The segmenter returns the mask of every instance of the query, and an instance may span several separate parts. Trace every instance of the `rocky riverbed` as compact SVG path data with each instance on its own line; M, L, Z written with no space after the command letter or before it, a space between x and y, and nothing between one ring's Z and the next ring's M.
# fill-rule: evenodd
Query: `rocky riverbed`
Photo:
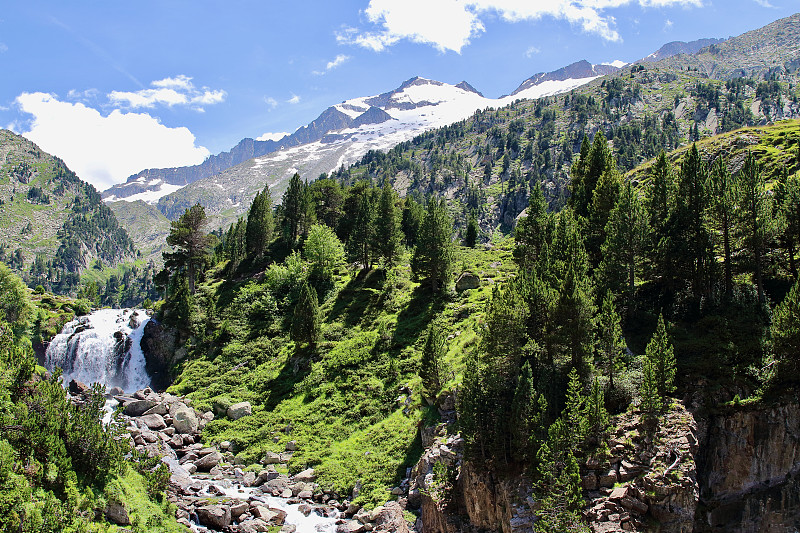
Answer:
M230 533L267 532L280 528L281 533L307 533L315 532L359 533L368 531L408 533L409 529L403 516L403 508L395 501L369 511L319 487L313 468L288 476L286 465L296 448L296 443L289 443L285 452L280 454L267 453L258 464L250 465L237 464L230 442L222 442L215 445L205 445L202 441L203 427L214 418L213 412L200 412L193 408L189 399L166 393L157 393L147 388L125 396L121 389L113 388L108 393L109 407L120 406L127 438L133 448L151 457L160 457L170 470L168 499L177 505L176 520L194 531L224 531ZM120 525L129 525L127 510L123 508L107 509L106 518ZM230 407L224 416L236 418L249 414L251 406L245 402ZM68 388L75 401L80 401L89 389L80 382L72 382Z

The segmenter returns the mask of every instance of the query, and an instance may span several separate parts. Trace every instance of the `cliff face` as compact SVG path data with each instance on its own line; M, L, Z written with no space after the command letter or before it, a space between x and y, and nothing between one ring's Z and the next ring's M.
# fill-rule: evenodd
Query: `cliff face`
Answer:
M710 417L698 460L698 471L701 488L700 498L703 510L698 513L695 532L734 531L745 533L768 531L793 531L800 527L800 403L790 403L769 408L738 411L734 413Z

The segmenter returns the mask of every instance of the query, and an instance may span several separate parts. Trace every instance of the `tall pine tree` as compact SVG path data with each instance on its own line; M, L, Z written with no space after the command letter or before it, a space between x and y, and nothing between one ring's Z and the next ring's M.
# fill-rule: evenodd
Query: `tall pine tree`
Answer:
M273 225L272 203L268 184L263 191L256 194L250 207L247 218L246 231L246 241L247 255L251 257L258 258L262 257L272 238Z
M411 269L416 279L427 283L432 291L437 292L445 289L448 283L452 278L452 268L455 252L453 241L453 223L448 213L444 199L438 201L432 198L428 203L426 215L423 221L418 240L411 261Z

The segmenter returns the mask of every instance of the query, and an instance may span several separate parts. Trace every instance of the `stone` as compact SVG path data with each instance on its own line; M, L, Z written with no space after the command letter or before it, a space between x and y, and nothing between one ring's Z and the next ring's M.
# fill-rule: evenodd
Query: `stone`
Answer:
M136 399L125 404L123 409L123 413L128 416L137 417L143 415L147 411L155 406L157 402L151 400L141 399Z
M257 518L250 519L240 522L238 531L241 533L252 533L265 532L269 531L269 525L261 519Z
M70 382L68 387L71 394L76 395L84 395L88 394L92 389L87 385L82 382L73 379Z
M261 463L265 465L276 464L281 463L281 458L279 454L272 452L266 452L265 456L261 459Z
M124 390L121 387L117 386L113 386L115 387L111 387L106 395L107 398L112 398L116 396L124 394Z
M217 466L222 460L222 455L216 450L204 456L195 461L194 463L198 471L203 472L209 472L213 468Z
M293 524L286 524L281 527L280 533L296 533L297 530L297 526Z
M184 434L192 434L197 432L198 428L198 420L193 409L186 407L175 409L171 415L173 419L173 425L175 428L176 432Z
M115 524L122 526L126 526L130 525L130 520L127 511L122 503L116 502L112 502L107 505L104 511L104 514L107 520Z
M612 487L618 482L618 478L616 470L611 469L605 474L599 475L598 483L602 487Z
M477 289L480 285L480 278L470 272L463 272L459 277L456 282L456 289L458 292L462 292L465 290L473 289Z
M340 524L337 526L336 533L363 533L367 530L364 525L358 521L351 520Z
M294 481L299 482L308 483L315 482L316 478L315 472L313 468L309 468L293 476Z
M249 504L246 502L236 502L238 503L233 503L230 507L231 516L233 520L238 520L240 516L249 511Z
M582 488L585 490L596 490L598 487L598 478L594 473L590 473L583 477L582 478Z
M246 401L231 405L226 412L227 416L232 420L237 420L245 416L248 416L252 414L252 408L250 402Z
M296 451L298 448L297 441L293 440L286 443L285 450L288 451Z
M313 496L313 492L309 490L303 490L298 493L297 497L301 499L311 499Z
M229 507L220 505L208 505L196 509L196 513L201 524L207 526L220 530L229 526L231 522L231 512Z
M141 417L142 422L147 425L148 428L152 430L157 431L164 429L167 427L166 423L161 415L155 414L148 414Z
M154 406L142 414L144 415L155 414L162 415L162 416L167 414L168 410L167 406L163 403L159 403Z
M619 502L622 507L630 511L633 511L642 515L646 514L648 509L648 505L641 501L635 498L629 497L624 497Z
M279 516L278 512L265 506L259 505L254 506L256 507L251 508L251 512L254 517L259 518L267 523L271 522Z

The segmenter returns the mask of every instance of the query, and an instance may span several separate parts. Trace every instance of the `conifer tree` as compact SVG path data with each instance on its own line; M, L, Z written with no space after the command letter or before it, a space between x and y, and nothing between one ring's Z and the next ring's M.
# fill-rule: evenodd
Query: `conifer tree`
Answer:
M591 446L598 445L604 441L606 430L609 424L609 414L605 407L605 403L603 391L596 376L595 378L591 390L586 399L586 436Z
M226 239L226 253L229 259L229 263L227 269L229 273L235 271L241 262L245 257L247 252L246 245L246 224L241 216L236 223L232 224Z
M515 261L523 272L531 272L538 262L547 238L547 229L551 218L548 214L546 201L540 186L532 187L526 216L521 218L515 227L515 248L513 254Z
M675 391L674 381L676 376L676 364L673 347L669 340L667 333L663 315L660 314L656 330L646 348L646 359L652 363L656 382L657 391L659 396L666 406L668 395Z
M589 208L588 225L588 234L586 242L587 251L592 265L597 266L601 259L601 247L606 239L606 227L610 214L616 205L622 188L622 180L612 160L598 178Z
M527 307L521 295L517 289L517 282L512 282L503 287L495 287L492 292L492 296L486 306L485 317L486 328L483 335L483 350L491 362L492 370L500 375L507 385L513 386L513 382L518 374L523 353L523 349L527 342L525 325L528 311Z
M640 395L641 399L640 408L646 419L654 420L663 405L663 400L659 393L658 381L656 375L656 364L650 359L646 357L643 366L643 371L642 380L640 388Z
M478 225L475 217L471 215L468 221L464 241L466 246L470 248L474 248L477 242L478 232Z
M771 197L765 186L766 182L760 167L753 154L749 152L745 159L738 185L739 211L742 217L741 228L744 238L744 243L753 266L754 279L758 293L759 302L765 302L763 282L763 259L765 244L772 230L772 220Z
M427 333L426 340L423 349L420 370L420 376L422 380L423 388L423 394L428 398L435 399L441 390L444 377L442 370L443 361L446 351L446 342L440 327L436 322L432 322L429 326Z
M578 446L583 442L588 428L586 414L584 396L581 391L583 387L577 370L574 368L570 371L566 399L566 405L562 415L563 422L568 432L568 447L569 451L573 452L578 450Z
M250 207L247 218L246 229L246 241L247 255L251 257L258 258L262 257L272 238L273 227L272 203L268 184L263 191L257 193Z
M560 298L555 313L555 321L558 325L558 336L560 344L571 359L571 366L584 376L588 374L588 368L595 345L593 316L595 312L593 301L592 288L588 277L578 275L571 267L561 288Z
M650 225L657 239L663 234L665 225L670 213L673 183L673 178L670 165L667 159L665 152L662 150L657 157L650 170L651 184L648 190L647 207L650 214Z
M320 334L320 317L318 301L316 291L305 281L301 287L299 297L294 309L290 333L290 338L298 344L307 343L312 350L316 349L316 344Z
M800 280L795 282L788 294L780 304L774 309L771 333L773 351L780 369L775 374L779 380L791 382L800 379Z
M416 246L423 220L425 216L425 212L422 206L411 197L406 197L402 214L402 230L404 235L405 245L410 248Z
M598 270L599 283L601 287L624 295L627 303L633 300L637 275L640 271L648 241L648 222L643 203L633 189L629 181L624 186L616 204L609 216L605 231L606 239L601 249L601 261Z
M299 174L295 173L292 177L288 187L283 196L282 204L283 218L282 223L283 237L290 249L295 247L298 238L300 234L300 227L303 210L304 198L303 184L300 178Z
M453 228L452 220L447 212L445 200L438 201L431 199L428 204L426 215L421 227L418 241L411 260L411 269L416 279L428 283L432 291L437 292L443 290L452 277L452 268L455 252L452 240Z
M173 247L173 252L164 253L165 267L170 272L186 272L189 293L194 295L196 277L205 267L210 256L211 248L215 238L204 231L207 223L207 219L204 209L199 203L186 210L182 216L176 221L171 222L170 233L166 239L167 244Z
M375 221L374 242L373 247L377 256L383 258L385 264L389 267L393 266L400 252L401 238L401 233L398 212L396 205L397 198L395 192L389 184L387 180L384 184L378 204L378 213Z
M526 361L522 367L512 402L510 426L511 434L511 446L512 456L515 460L523 463L531 461L535 458L535 451L545 435L541 435L541 429L544 425L544 419L547 408L546 400L535 388L530 363Z
M723 249L724 283L726 297L732 296L733 290L733 283L731 250L733 233L735 228L734 221L736 205L736 185L732 175L728 171L726 164L720 156L712 166L710 174L710 183L711 193L710 212L712 222L722 239Z
M348 254L351 261L361 264L363 269L371 269L374 256L375 230L373 206L371 190L366 190L361 197L353 228L351 232L347 245Z
M605 295L597 321L598 330L597 334L598 344L598 351L608 379L610 388L614 389L614 376L622 369L622 359L625 342L623 338L620 317L616 310L612 293L609 289Z
M800 172L790 175L785 167L784 171L777 185L775 195L783 222L782 240L788 257L789 269L792 275L797 279L798 275L797 258L796 260L797 247L800 242Z

